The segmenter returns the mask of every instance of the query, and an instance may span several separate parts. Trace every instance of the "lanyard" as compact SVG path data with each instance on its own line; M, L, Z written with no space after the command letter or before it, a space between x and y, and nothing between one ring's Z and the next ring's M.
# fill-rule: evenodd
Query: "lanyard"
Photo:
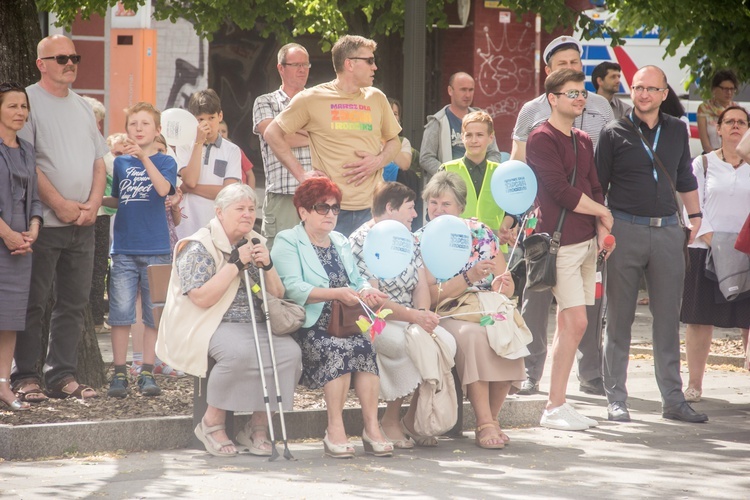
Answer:
M658 182L658 174L656 169L654 165L654 157L652 151L648 146L642 138L641 140L642 144L652 162L653 175L654 179ZM653 145L653 151L656 151L660 135L662 123L660 122L657 129ZM630 118L631 122L637 127L638 125L635 124L633 117L633 112L631 109Z

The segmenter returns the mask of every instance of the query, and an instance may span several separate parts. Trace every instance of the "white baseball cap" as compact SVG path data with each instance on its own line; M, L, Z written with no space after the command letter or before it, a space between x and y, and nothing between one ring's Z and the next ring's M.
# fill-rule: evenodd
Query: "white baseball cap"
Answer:
M548 64L551 56L559 50L576 48L581 56L583 52L581 44L578 40L570 36L561 36L551 41L546 47L543 54L544 64Z

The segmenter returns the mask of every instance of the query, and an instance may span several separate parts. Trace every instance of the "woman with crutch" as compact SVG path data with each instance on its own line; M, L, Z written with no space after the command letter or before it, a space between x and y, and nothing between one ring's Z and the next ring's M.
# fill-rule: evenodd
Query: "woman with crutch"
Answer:
M216 360L207 383L208 408L195 432L210 454L218 456L234 456L238 449L225 432L225 411L253 411L252 416L246 427L237 434L236 441L255 455L268 456L272 455L273 445L269 439L269 427L260 372L269 382L275 378L269 356L269 335L257 297L249 297L244 281L245 269L254 283L260 283L259 266L264 269L264 281L269 294L282 298L284 289L261 236L253 231L257 202L254 190L243 184L232 184L222 189L215 199L216 217L204 228L178 243L175 250L175 260L157 343L157 355L171 366L197 376L206 376L208 356ZM274 347L281 399L291 407L295 385L301 374L301 353L298 345L290 336L274 338ZM277 411L277 387L269 383L267 387L271 410ZM255 341L256 332L264 363L259 364ZM251 242L238 245L243 238Z

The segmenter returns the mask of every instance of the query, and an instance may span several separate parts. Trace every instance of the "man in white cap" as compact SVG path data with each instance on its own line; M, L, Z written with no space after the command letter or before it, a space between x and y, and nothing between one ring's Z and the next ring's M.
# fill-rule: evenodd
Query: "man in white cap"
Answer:
M552 295L551 291L533 292L526 290L523 295L522 314L533 335L534 339L528 347L531 354L525 358L527 374L527 380L523 382L519 394L526 395L535 393L539 390L538 382L542 375L547 353L547 327ZM603 396L601 340L601 299L597 299L595 305L587 307L588 326L578 348L578 377L580 381L580 388L583 392ZM512 137L513 141L511 158L526 162L526 143L531 131L548 120L552 112L546 95L542 95L525 103L518 116ZM577 71L584 71L581 59L582 47L579 41L569 36L561 36L551 41L544 50L545 71L547 75L556 70L567 68ZM574 120L573 126L587 133L595 148L602 128L614 118L609 102L603 97L589 92L583 113Z

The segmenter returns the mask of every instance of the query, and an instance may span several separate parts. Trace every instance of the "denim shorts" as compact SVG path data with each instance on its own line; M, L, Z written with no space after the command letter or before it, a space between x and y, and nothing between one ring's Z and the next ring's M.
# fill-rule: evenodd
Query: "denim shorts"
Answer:
M169 254L161 255L128 255L114 254L112 258L109 295L109 312L108 323L113 326L128 326L136 323L136 305L137 295L140 285L143 322L148 327L155 328L152 310L147 273L147 266L154 264L170 264L170 258Z

